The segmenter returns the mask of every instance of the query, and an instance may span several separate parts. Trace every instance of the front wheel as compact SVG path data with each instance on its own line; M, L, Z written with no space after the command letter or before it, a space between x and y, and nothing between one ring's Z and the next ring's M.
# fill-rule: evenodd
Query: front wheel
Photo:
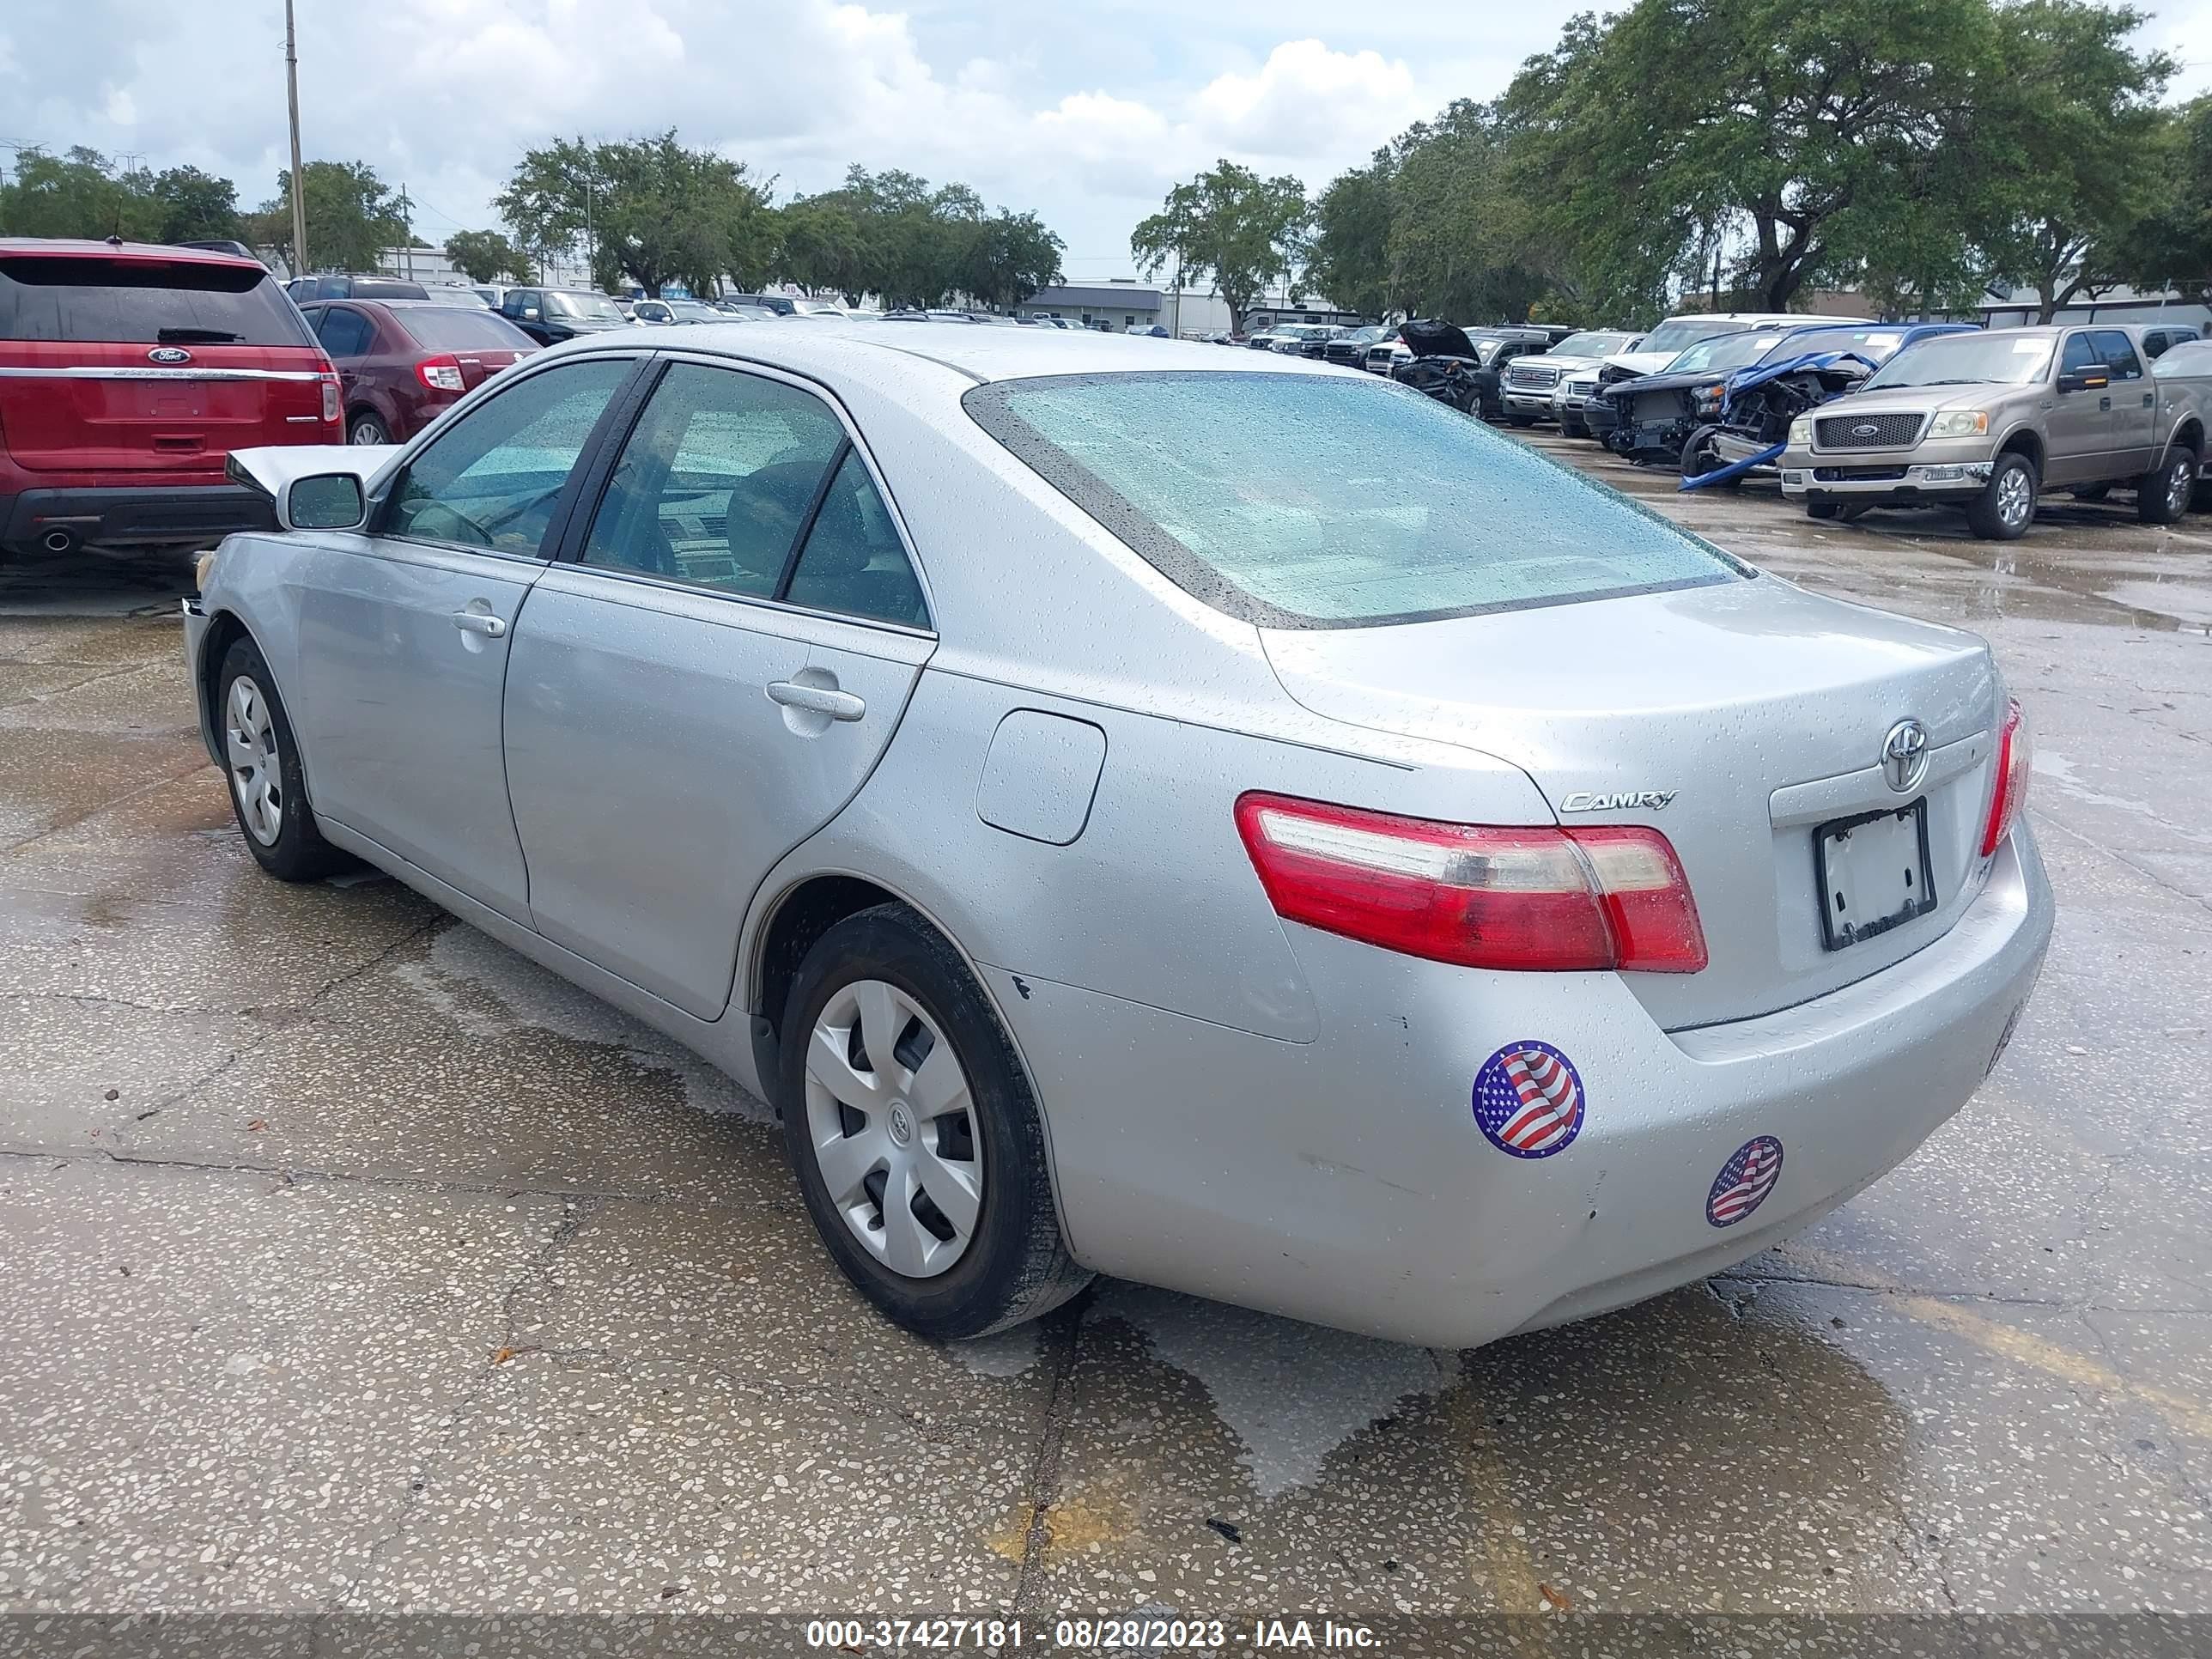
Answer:
M1571 416L1562 416L1559 423L1563 435L1571 439L1583 439L1590 436L1587 425L1581 418Z
M316 880L350 866L352 859L325 841L312 815L295 736L265 659L250 638L241 637L229 647L218 670L216 720L234 813L251 854L265 872L282 880L297 883Z
M1807 515L1812 520L1824 521L1836 520L1839 515L1839 503L1831 501L1808 501L1806 505Z
M1509 425L1516 428L1527 428L1535 424L1535 418L1508 405L1504 414L1504 419Z
M926 1338L977 1337L1038 1316L1079 1290L1091 1277L1066 1253L1050 1191L1041 1118L1021 1065L984 994L951 945L906 906L886 903L834 925L805 956L785 1008L779 1048L778 1095L787 1150L817 1230L846 1276L890 1320Z
M2002 541L2016 540L2026 534L2033 520L2040 480L2033 463L2024 453L2008 452L1998 457L1984 489L1967 502L1966 512L1970 528L1978 538Z
M1710 425L1698 428L1691 434L1681 450L1680 471L1685 479L1696 479L1719 470L1728 464L1717 449L1718 428ZM1719 486L1729 489L1739 487L1741 474Z
M2137 514L2142 522L2161 525L2178 522L2189 510L2194 493L2199 463L2195 451L2175 445L2159 465L2146 473L2137 484Z

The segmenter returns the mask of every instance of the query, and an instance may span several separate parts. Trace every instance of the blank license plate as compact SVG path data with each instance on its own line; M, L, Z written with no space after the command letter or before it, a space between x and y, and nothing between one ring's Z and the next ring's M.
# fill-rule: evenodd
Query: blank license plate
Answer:
M1885 810L1823 823L1814 831L1814 848L1820 899L1823 944L1831 951L1860 943L1934 909L1937 900L1930 882L1926 805L1924 799L1901 808Z

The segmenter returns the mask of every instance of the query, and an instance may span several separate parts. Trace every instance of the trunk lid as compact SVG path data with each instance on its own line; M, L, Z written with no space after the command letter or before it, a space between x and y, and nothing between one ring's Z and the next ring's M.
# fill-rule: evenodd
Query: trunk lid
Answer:
M1706 935L1711 963L1696 975L1624 975L1656 1021L1671 1030L1755 1017L1817 997L1894 963L1947 932L1987 875L1978 842L1989 799L2001 690L1987 647L1976 636L1815 596L1763 574L1751 580L1397 626L1262 631L1266 651L1285 690L1312 711L1358 726L1462 744L1520 766L1565 824L1644 823L1665 833L1682 860ZM1926 800L1933 910L1837 951L1825 947L1813 844L1818 825ZM1886 734L1907 716L1925 725L1929 760L1925 782L1905 794L1890 789L1881 764Z
M206 472L214 482L234 447L318 442L336 428L323 418L327 359L264 269L240 260L150 251L112 251L100 245L16 243L0 249L0 439L13 462L28 471Z

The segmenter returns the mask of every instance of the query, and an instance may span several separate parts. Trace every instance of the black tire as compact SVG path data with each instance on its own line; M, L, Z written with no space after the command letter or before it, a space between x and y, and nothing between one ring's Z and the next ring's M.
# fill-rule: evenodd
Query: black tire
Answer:
M1586 439L1590 435L1587 424L1580 418L1566 415L1560 420L1560 426L1563 435L1571 439Z
M805 956L789 994L781 1030L776 1087L787 1148L810 1213L832 1257L855 1286L892 1322L925 1338L945 1340L979 1337L1040 1316L1080 1291L1091 1277L1066 1251L1050 1188L1041 1116L1018 1058L983 992L952 946L904 904L887 903L860 912L830 927ZM966 1079L983 1176L980 1210L964 1253L934 1278L898 1273L862 1246L831 1198L810 1134L805 1062L815 1025L838 991L863 980L884 981L911 998L948 1038Z
M393 441L386 426L374 410L360 410L349 416L348 425L348 443L366 446L389 444Z
M1856 522L1873 508L1869 505L1862 503L1838 503L1838 521L1847 524Z
M1840 504L1832 501L1808 501L1806 509L1808 518L1817 520L1830 521L1838 519Z
M1967 502L1965 513L1971 530L1980 539L2003 541L2018 539L2026 534L2033 521L2035 501L2040 488L2040 477L2032 460L2023 453L2014 451L1998 455L1984 489ZM2011 501L2015 486L2008 481L2017 476L2024 482L2026 512L2014 516L2004 503Z
M1700 477L1727 465L1712 444L1720 428L1708 425L1695 428L1683 445L1680 463L1681 475L1689 480ZM1717 486L1722 489L1733 489L1740 488L1742 475L1739 474Z
M1531 427L1535 423L1535 417L1526 414L1507 406L1504 412L1504 419L1507 424L1516 428L1524 428Z
M264 872L281 880L295 883L312 882L353 866L356 860L324 839L315 822L295 740L273 677L261 653L249 636L233 641L218 668L213 714L217 739L226 757L224 772L234 817L249 852ZM265 759L273 744L276 832L270 840L250 821L246 799L251 787L230 759L238 749L233 727L246 732L252 724L234 720L234 696L241 678L250 683L254 701L266 708L266 741L257 744Z
M2141 522L2161 526L2177 522L2190 511L2195 490L2199 462L2196 451L2178 444L2170 447L2160 463L2140 478L2136 487L2136 511Z

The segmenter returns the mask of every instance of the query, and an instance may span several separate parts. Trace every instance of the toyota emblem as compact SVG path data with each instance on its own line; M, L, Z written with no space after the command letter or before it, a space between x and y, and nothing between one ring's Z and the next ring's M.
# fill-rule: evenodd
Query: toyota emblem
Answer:
M1929 763L1929 738L1925 727L1917 719L1908 718L1893 724L1886 735L1881 750L1881 764L1887 784L1896 793L1910 793L1918 789L1925 777Z
M1852 435L1858 437L1870 437L1878 435L1880 429L1879 426L1871 422L1863 422L1855 426L1851 429Z
M149 361L156 364L171 365L188 363L192 361L191 353L184 349L173 346L159 346L149 350L147 355Z

